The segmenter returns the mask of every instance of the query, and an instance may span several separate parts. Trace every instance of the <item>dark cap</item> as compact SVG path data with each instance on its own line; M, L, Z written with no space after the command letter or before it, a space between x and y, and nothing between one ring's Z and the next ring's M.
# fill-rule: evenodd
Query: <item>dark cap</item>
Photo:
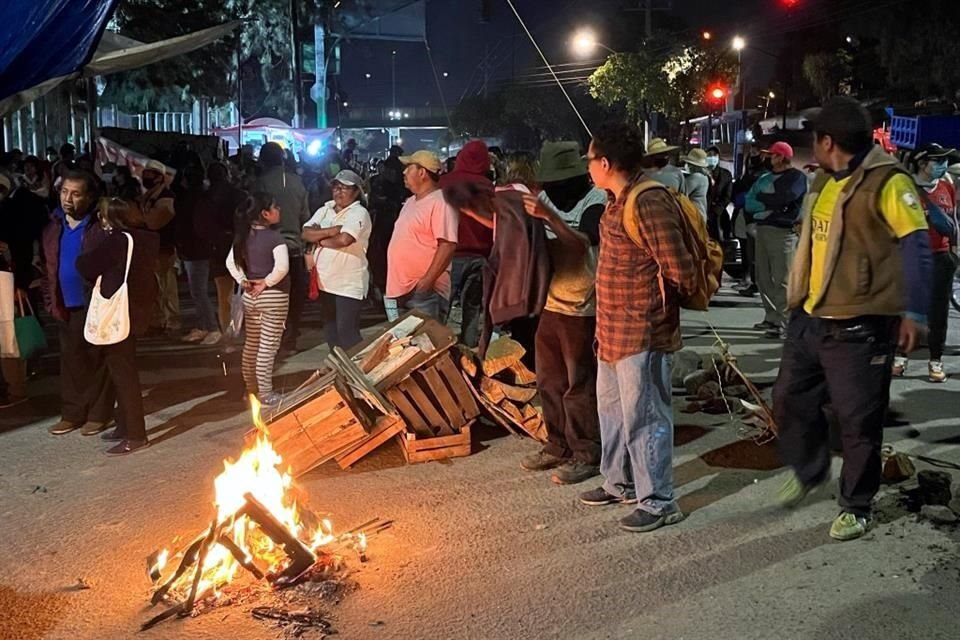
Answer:
M914 161L919 162L934 159L946 159L955 152L955 149L949 148L945 148L939 144L935 143L928 143L917 149L913 157Z
M873 129L870 113L856 100L846 96L840 96L831 99L825 103L818 113L809 118L815 132L820 136L830 135L839 146L849 153L859 153L873 144L872 135Z

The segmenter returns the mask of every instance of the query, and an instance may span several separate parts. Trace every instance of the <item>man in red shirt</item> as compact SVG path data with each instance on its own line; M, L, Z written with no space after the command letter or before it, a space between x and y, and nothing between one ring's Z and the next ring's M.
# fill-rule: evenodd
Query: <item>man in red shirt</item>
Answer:
M928 377L931 382L941 383L948 379L941 362L946 338L949 303L956 264L953 252L957 241L956 195L954 186L946 174L950 155L954 153L954 149L947 149L936 143L930 143L918 149L913 157L914 179L921 192L927 220L930 245L933 259L933 279L931 285L931 300L928 315L930 358L928 364ZM908 362L907 354L898 354L894 361L893 372L895 376L903 376Z

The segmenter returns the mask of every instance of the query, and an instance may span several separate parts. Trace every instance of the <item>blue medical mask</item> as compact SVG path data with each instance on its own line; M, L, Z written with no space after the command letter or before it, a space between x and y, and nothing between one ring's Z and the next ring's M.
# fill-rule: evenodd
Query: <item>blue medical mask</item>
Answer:
M929 169L931 176L934 180L938 180L942 178L946 175L947 169L947 165L945 161L941 162L937 161L932 163Z
M712 169L717 167L719 163L719 156L707 156L706 161L708 167Z

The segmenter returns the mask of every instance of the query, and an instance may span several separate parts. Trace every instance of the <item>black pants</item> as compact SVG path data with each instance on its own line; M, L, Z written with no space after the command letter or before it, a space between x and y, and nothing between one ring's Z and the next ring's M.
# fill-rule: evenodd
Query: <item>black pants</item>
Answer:
M708 233L711 238L718 242L722 242L732 237L732 222L729 214L725 208L716 207L711 209L708 215L707 226Z
M549 454L562 457L571 457L586 464L600 464L601 447L596 394L596 379L597 365L593 349L596 321L594 317L574 317L548 311L543 311L536 334L536 357L537 383L548 433L548 444L543 448Z
M289 255L289 276L290 280L289 309L282 341L282 348L295 349L300 332L300 323L309 287L309 276L302 253L291 251Z
M881 451L884 419L888 407L892 360L899 321L896 317L864 316L847 320L814 319L802 311L795 311L790 318L778 377L773 394L775 420L779 428L779 444L784 461L793 468L801 482L809 486L821 481L829 474L830 452L828 425L821 407L830 401L839 425L843 457L839 503L844 510L863 516L869 515L872 501L881 482Z
M132 335L118 344L94 347L101 352L109 373L109 378L116 393L117 401L116 422L119 433L129 440L142 441L147 439L142 394L136 359L136 338Z
M83 333L86 312L81 308L68 310L69 316L67 322L58 322L58 329L60 353L60 375L62 404L61 419L77 424L89 421L106 423L112 418L115 401L114 389L110 381L103 351L89 344L85 339Z
M539 366L537 358L537 335L540 316L515 318L504 326L510 333L511 338L521 344L525 348L525 353L522 359L523 364L528 368L534 371Z
M363 301L343 296L321 292L320 300L321 306L321 315L324 325L325 338L331 350L335 345L346 351L362 341L360 329L360 314Z
M928 317L929 327L929 334L928 341L931 360L941 360L946 339L948 319L955 267L950 254L946 252L933 253L933 277L931 295L931 303Z

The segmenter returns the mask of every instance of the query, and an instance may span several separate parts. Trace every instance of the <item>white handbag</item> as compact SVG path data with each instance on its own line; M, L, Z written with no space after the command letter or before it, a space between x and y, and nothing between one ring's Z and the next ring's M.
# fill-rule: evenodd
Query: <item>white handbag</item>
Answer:
M114 294L109 298L104 298L101 294L101 284L102 276L98 276L93 290L90 304L87 313L84 330L84 338L92 345L110 345L120 343L130 335L130 325L129 304L127 280L131 264L133 249L133 238L129 233L123 232L128 240L127 256L123 282Z

